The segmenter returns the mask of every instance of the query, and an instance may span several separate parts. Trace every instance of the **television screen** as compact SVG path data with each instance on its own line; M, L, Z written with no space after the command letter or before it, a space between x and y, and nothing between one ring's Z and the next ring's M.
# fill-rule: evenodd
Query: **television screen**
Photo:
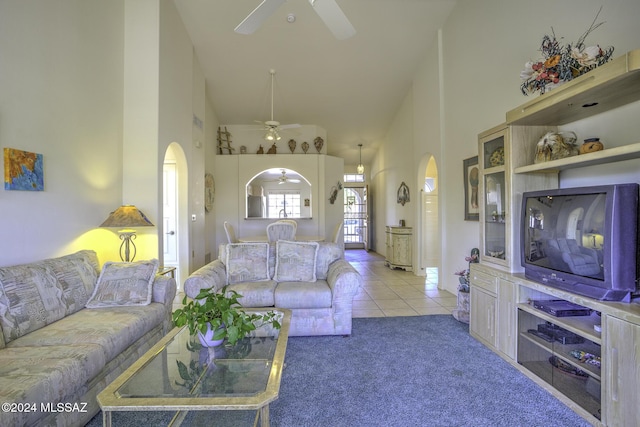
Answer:
M574 293L602 300L628 300L637 292L639 248L637 232L638 228L638 183L546 190L524 193L522 205L520 255L526 278Z
M529 197L526 202L526 211L529 225L524 230L525 256L528 263L558 271L567 272L604 281L603 266L603 250L605 246L606 232L604 234L606 193Z

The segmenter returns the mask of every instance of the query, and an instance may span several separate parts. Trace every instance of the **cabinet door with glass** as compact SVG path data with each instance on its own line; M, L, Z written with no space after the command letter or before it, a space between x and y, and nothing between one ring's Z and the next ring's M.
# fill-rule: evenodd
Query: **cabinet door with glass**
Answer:
M510 218L507 209L510 205L509 196L510 192L509 155L509 134L507 126L501 126L479 135L479 164L481 172L481 189L480 193L482 197L480 204L481 254L481 261L509 267L510 253Z

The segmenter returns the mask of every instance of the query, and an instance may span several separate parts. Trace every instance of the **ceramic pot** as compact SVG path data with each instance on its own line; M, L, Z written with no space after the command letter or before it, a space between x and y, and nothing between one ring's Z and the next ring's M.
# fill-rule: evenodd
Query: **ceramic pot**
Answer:
M224 337L223 339L213 340L214 332L211 328L211 324L208 324L207 330L205 334L199 331L197 332L199 340L203 347L215 347L221 345L224 341Z
M585 154L587 153L599 151L604 149L603 143L598 139L600 138L588 138L590 139L585 139L583 144L581 145L580 150L580 154Z

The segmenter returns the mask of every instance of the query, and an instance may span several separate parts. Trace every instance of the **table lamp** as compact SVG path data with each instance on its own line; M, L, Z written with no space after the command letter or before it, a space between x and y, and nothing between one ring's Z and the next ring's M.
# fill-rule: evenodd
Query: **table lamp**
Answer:
M119 252L121 260L125 262L131 262L135 259L136 251L136 247L133 241L136 237L136 231L130 227L150 226L154 226L146 216L138 209L132 205L124 205L110 213L108 217L99 227L125 227L118 231L119 236L122 241Z

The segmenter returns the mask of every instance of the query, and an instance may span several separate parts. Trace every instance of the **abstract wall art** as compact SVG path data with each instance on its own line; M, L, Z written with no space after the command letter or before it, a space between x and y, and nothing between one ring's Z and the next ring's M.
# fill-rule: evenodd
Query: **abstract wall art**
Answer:
M39 191L44 191L43 156L44 155L11 148L4 148L4 190Z

